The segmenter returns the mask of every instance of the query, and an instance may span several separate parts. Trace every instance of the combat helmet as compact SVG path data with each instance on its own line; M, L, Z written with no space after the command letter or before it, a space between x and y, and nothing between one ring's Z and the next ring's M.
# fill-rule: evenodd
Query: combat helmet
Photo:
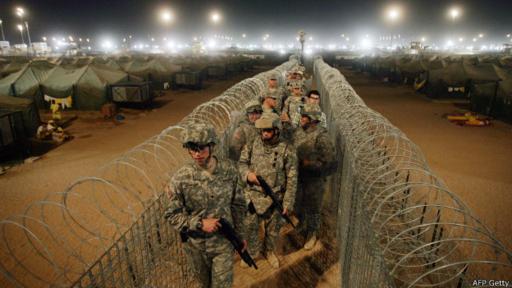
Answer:
M246 113L259 112L263 112L263 107L262 109L261 103L255 100L251 100L245 105L245 109Z
M199 123L195 123L188 126L183 130L181 134L183 146L185 148L194 148L200 146L205 146L211 144L218 144L218 139L216 133L213 127L207 124Z
M309 117L311 120L316 121L321 121L322 112L320 107L319 105L315 103L316 104L310 103L306 103L308 104L304 104L301 109L301 115Z
M274 128L279 130L282 129L282 126L280 118L276 113L270 112L264 112L260 118L255 122L255 127L259 129L270 129Z
M262 93L261 92L259 99L262 104L265 99L266 98L272 98L277 99L279 98L277 90L273 90L267 89Z

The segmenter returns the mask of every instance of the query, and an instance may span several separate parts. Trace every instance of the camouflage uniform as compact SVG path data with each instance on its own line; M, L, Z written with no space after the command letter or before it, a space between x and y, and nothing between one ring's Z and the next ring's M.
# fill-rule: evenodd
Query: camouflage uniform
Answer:
M319 227L321 219L321 209L324 191L325 181L325 171L330 169L335 162L335 157L334 146L325 128L321 127L319 122L317 126L311 126L305 129L301 128L296 129L294 136L294 144L297 150L297 154L299 163L299 188L296 205L296 211L301 222L305 223L306 232L316 232ZM320 121L321 115L321 111L317 104L306 104L302 113L303 115L312 111L318 113L314 119ZM310 161L306 166L304 159Z
M282 111L284 103L284 102L287 97L285 90L281 87L277 87L279 88L268 88L269 92L277 96L276 99L277 103L276 108L276 112L279 113Z
M303 97L293 96L291 96L286 99L284 106L283 111L287 113L290 119L290 123L293 127L297 127L299 126L300 118L300 110L301 110L304 103L304 101Z
M280 91L276 89L268 89L260 96L260 100L262 104L263 104L263 103L267 97L272 98L276 100L276 106L272 109L270 109L262 105L263 111L264 112L271 112L275 113L280 114L281 110L281 104L282 98L279 93L280 93Z
M259 136L252 144L245 146L242 152L239 163L239 168L242 179L247 179L247 174L252 171L263 178L283 202L283 207L291 211L293 210L297 185L297 163L296 152L293 146L283 141L278 136L272 143L266 143ZM259 186L249 185L244 190L245 200L254 205L255 210L247 214L245 220L246 235L249 243L248 248L250 255L256 255L260 253L262 244L258 236L258 229L261 222L264 223L265 232L264 247L266 252L275 250L276 244L280 229L284 223L282 218L278 211L273 208L271 197L266 197ZM277 114L265 114L257 121L256 125L258 128L258 121L271 118L277 126L280 126L280 120Z
M258 135L258 130L255 128L254 123L250 122L246 115L245 119L240 122L238 127L235 130L232 137L229 143L229 156L231 160L237 161L239 160L241 151L244 146L248 143L252 143ZM249 102L245 107L246 113L250 113L254 111L258 111L262 112L263 110L259 102L255 100Z
M168 187L170 203L165 213L165 217L174 228L179 231L187 230L196 234L189 238L184 247L187 259L202 287L231 287L233 280L233 248L230 242L217 232L211 233L203 232L199 225L202 218L223 218L232 223L239 235L243 235L240 230L245 212L246 206L243 196L238 172L233 163L213 157L218 161L212 174L195 163L187 163L174 174Z

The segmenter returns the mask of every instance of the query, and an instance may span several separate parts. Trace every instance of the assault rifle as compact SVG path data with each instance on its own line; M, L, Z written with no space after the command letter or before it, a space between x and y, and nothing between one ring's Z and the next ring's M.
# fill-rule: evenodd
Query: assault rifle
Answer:
M237 252L240 256L242 260L250 266L255 267L253 268L258 269L258 268L254 260L246 250L242 251L244 245L241 239L237 235L235 231L229 222L223 218L219 218L219 223L222 225L219 229L219 233L228 239ZM188 227L184 227L180 232L180 236L183 243L187 242L189 238L199 238L204 237L204 233L197 231L189 230Z
M229 222L223 218L220 218L219 223L222 225L219 229L220 234L221 234L229 240L243 261L251 267L252 266L257 270L258 268L254 260L246 250L242 251L244 245L242 241L237 235L233 228Z
M274 206L276 207L279 213L288 223L292 225L293 228L296 228L291 219L288 215L283 215L284 208L283 207L277 196L272 190L272 189L268 184L261 176L257 176L257 179L260 184L265 195L271 198Z

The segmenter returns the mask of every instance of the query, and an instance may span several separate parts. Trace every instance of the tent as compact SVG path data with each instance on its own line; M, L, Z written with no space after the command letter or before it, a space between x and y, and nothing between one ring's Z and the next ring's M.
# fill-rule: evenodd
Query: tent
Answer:
M156 89L162 89L165 82L171 83L172 78L175 73L181 70L181 66L171 63L169 59L161 58L148 59L140 58L136 58L125 66L124 70L128 73L135 75L142 78L147 81L151 81Z
M0 72L0 77L5 77L13 73L20 71L28 62L23 59L18 59L5 64Z
M500 79L500 81L483 83L475 83L471 85L470 95L471 103L471 107L473 111L512 121L512 73L493 64L493 67Z
M65 98L71 95L73 103L71 107L82 110L98 110L102 105L108 101L108 85L125 82L129 81L129 75L125 72L108 69L90 64L85 66L77 68L70 66L62 66L56 67L53 71L42 83L41 87L43 94L55 98Z
M450 88L455 89L455 92L462 92L458 94L465 95L470 85L485 83L495 83L501 79L496 70L497 66L490 64L471 65L463 62L452 62L442 68L429 70L428 72L427 93L430 97L441 97L446 96Z
M36 134L38 128L40 124L40 119L39 112L33 100L15 97L7 96L0 96L0 110L13 112L14 111L21 111L22 119L16 119L14 123L15 129L19 134L21 133L26 136L30 137Z
M5 96L12 96L33 99L38 107L44 107L44 103L40 91L39 86L44 79L46 79L51 72L55 67L55 65L47 61L41 60L36 60L24 65L24 66L20 71L13 73L6 77L0 80L0 95Z

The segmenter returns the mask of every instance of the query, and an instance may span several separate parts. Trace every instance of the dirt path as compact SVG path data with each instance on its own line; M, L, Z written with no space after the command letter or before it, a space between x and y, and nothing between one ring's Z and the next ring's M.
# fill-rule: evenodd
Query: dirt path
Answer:
M459 195L477 217L483 221L510 250L512 248L512 125L499 121L493 121L493 125L489 127L462 127L451 123L442 116L448 113L467 111L448 102L433 102L422 95L415 93L411 87L385 83L372 79L361 73L348 70L341 70L356 91L369 107L382 114L405 133L413 142L420 146L432 170L444 180L449 189Z
M73 181L80 177L94 175L98 168L114 159L124 152L159 133L168 126L175 124L192 111L196 106L217 96L236 83L272 67L265 67L265 69L238 74L228 80L206 81L204 89L197 91L186 90L170 91L161 97L157 98L153 109L148 110L122 109L122 114L127 118L118 125L110 121L104 121L98 112L71 111L66 114L78 114L78 119L73 122L67 131L76 138L66 143L44 155L41 159L33 163L19 165L12 168L5 174L0 177L0 194L2 198L0 205L0 220L12 215L22 213L29 203L42 199L49 193L62 191Z

